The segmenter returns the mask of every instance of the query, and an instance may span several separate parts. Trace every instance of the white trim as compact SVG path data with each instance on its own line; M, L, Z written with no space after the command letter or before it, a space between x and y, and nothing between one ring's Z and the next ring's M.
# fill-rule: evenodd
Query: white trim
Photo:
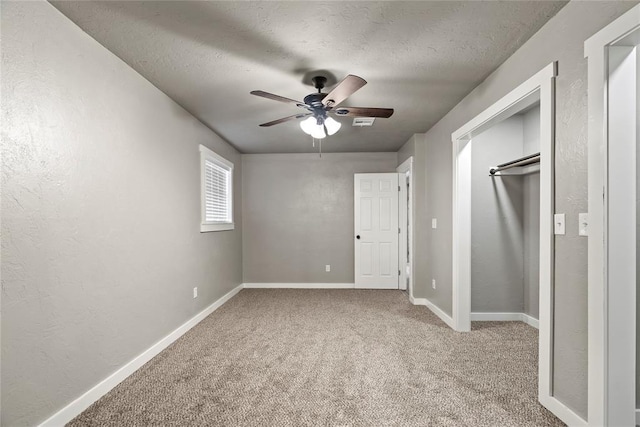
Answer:
M204 145L199 145L200 159L200 183L201 205L201 210L200 233L209 232L233 230L235 228L233 219L234 217L234 208L233 204L234 194L234 188L233 184L234 176L234 164L230 161L219 155ZM228 192L227 196L228 200L229 211L231 222L213 222L204 220L206 216L205 209L205 160L210 159L213 163L217 163L220 167L228 169L230 176Z
M231 169L235 168L232 162L218 154L209 148L201 144L199 146L199 150L200 152L206 154L208 158L209 157L227 167Z
M640 425L640 409L636 409L635 416L635 420L636 425Z
M522 321L521 313L515 312L471 312L471 321Z
M539 320L530 315L529 315L525 313L521 313L522 321L527 324L537 329L539 329Z
M640 5L637 5L602 29L585 41L584 46L584 58L604 57L604 49L610 45L615 43L640 27Z
M244 288L247 289L355 289L355 283L244 283Z
M591 425L606 425L619 422L621 415L626 421L634 415L627 412L632 408L620 408L620 399L610 396L613 378L609 376L611 370L625 370L627 375L617 375L618 379L622 378L635 383L635 375L630 375L629 371L635 372L635 362L629 367L624 361L628 355L622 355L623 362L617 359L617 350L620 343L620 325L615 322L624 317L625 307L614 306L610 299L607 279L609 275L608 250L608 222L609 198L608 167L609 157L608 130L609 114L608 108L609 76L609 47L634 32L640 30L640 5L637 5L585 41L584 54L588 61L588 203L589 222L588 251L588 418ZM629 383L624 383L622 389L629 390ZM614 340L609 339L610 333L614 333ZM629 339L636 340L635 333ZM610 313L617 313L611 318Z
M456 331L469 331L471 326L470 311L471 284L470 263L471 247L470 228L471 194L470 190L471 140L476 135L534 103L539 99L540 107L540 149L541 153L540 174L540 229L539 366L539 399L541 403L553 401L552 380L553 338L553 280L554 246L552 221L554 206L555 78L557 74L557 65L554 61L456 131L452 133L453 167L453 273L452 317ZM561 418L565 411L555 412L553 408L561 408L553 403L548 409L566 423L568 419Z
M233 230L235 227L235 225L232 221L231 223L227 223L207 224L201 224L200 231L201 232L207 232L220 231Z
M544 81L553 78L557 75L556 68L556 63L551 63L481 113L454 132L452 134L452 141L468 139L479 133L489 128L494 124L507 118L521 110L524 106L518 103L538 90Z
M525 323L539 330L539 321L533 317L524 313L516 312L471 312L471 321L520 321Z
M43 422L39 426L59 426L64 425L70 421L132 374L138 369L187 332L205 318L233 297L244 287L240 284L212 304L156 343L112 374L93 387Z
M415 298L412 296L409 297L411 303L414 305L420 305L425 306L436 315L447 325L452 329L454 329L454 322L451 316L450 316L431 301L425 298Z
M581 417L571 409L552 396L539 396L539 402L566 424L571 427L578 426L585 426L589 425L586 420Z
M410 215L409 220L409 228L411 232L406 236L409 240L410 252L410 272L408 293L410 297L413 297L413 293L415 273L415 265L414 261L415 257L414 234L415 201L414 180L414 173L413 169L414 159L412 155L401 164L395 170L400 173L408 173L410 182L409 186L410 190L409 205L409 211ZM401 278L405 278L405 270L401 266L402 272Z

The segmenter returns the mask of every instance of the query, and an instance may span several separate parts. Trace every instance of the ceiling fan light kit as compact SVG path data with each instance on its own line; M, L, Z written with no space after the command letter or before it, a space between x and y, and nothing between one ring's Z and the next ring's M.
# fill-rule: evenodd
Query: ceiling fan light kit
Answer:
M316 139L320 139L324 138L328 135L333 135L340 129L341 123L330 117L318 118L311 116L300 123L301 129L307 134Z
M321 93L328 78L321 76L316 76L312 80L318 92L307 95L302 102L261 91L252 91L251 94L280 102L293 104L297 107L308 111L261 124L260 127L267 127L293 120L305 118L300 124L302 130L316 139L322 139L329 135L334 135L341 127L341 123L329 116L333 115L347 117L372 117L389 118L393 113L394 109L382 108L345 107L333 109L366 84L366 80L354 75L348 75L328 93Z

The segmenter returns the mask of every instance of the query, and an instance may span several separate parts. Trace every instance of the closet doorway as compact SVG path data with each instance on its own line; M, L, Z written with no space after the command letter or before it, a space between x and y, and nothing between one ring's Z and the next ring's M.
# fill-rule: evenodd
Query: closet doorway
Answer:
M588 106L589 116L588 139L589 218L588 275L588 336L589 390L588 418L591 425L634 425L640 423L640 351L638 335L640 328L638 291L640 240L639 194L640 183L638 171L640 136L640 4L595 34L585 42L585 55L588 59Z
M538 279L537 305L530 292L527 300L535 314L534 304L538 306L539 346L539 402L568 424L580 423L580 418L554 398L552 389L553 323L553 230L554 196L554 88L557 72L556 63L552 63L533 76L452 134L453 150L453 308L452 313L454 329L463 332L471 330L472 310L472 273L474 266L484 268L488 278L492 274L499 289L493 294L500 297L505 307L523 305L523 312L495 313L496 301L491 301L491 290L473 298L475 304L486 304L479 310L495 311L491 314L475 314L477 320L488 320L485 316L493 316L494 320L523 320L535 326L535 315L525 315L524 302L517 302L524 285L517 284L515 291L510 286L525 274L525 258L535 259L531 251L537 251L538 267L527 261L529 281ZM524 122L538 116L537 149L525 142ZM482 232L502 233L497 235L485 234L484 238L492 240L494 247L500 247L501 254L483 253ZM480 254L501 263L502 269L493 268L489 265L480 266L472 256ZM537 221L535 230L530 230L527 239L523 224ZM481 171L476 166L486 161L483 156L491 160L492 166ZM474 191L483 191L488 200L474 199ZM495 141L499 138L514 138L511 145ZM539 178L531 178L527 192L524 181L535 174ZM530 196L534 193L539 195L532 207ZM487 230L477 230L483 221L487 222ZM539 235L534 243L531 235L532 231ZM537 209L538 217L530 209ZM509 318L495 318L501 314ZM525 205L529 211L524 215ZM515 231L510 234L504 230ZM499 258L502 254L507 260ZM501 245L496 246L496 239Z
M471 321L521 321L538 328L539 297L540 187L540 106L539 101L496 124L473 138L471 161L471 262L470 270L471 310Z

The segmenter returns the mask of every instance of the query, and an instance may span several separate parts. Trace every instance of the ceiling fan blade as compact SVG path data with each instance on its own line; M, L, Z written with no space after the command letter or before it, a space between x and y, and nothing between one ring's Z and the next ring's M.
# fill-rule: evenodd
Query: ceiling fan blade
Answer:
M254 91L251 91L250 94L261 97L281 102L295 104L303 107L305 106L304 102L298 101L288 98L277 95L262 91L258 90Z
M347 75L323 100L322 102L326 107L331 108L335 107L366 84L368 83L360 77L353 75Z
M385 118L389 118L394 113L394 109L382 108L375 108L353 107L341 107L330 111L334 114L338 116L351 117L368 117Z
M298 114L286 117L269 122L258 125L261 127L267 127L271 126L285 122L296 119L298 119L306 117L312 115L312 113L300 113L302 114Z

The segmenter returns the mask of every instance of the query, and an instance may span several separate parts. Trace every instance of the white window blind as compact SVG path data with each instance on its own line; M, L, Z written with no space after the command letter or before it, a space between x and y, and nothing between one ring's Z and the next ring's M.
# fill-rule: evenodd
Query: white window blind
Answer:
M206 147L201 145L200 147L201 161L201 183L202 209L201 232L229 230L234 229L233 218L233 164Z
M226 222L231 222L230 201L230 191L231 171L227 168L208 158L205 161L205 222L209 223Z

